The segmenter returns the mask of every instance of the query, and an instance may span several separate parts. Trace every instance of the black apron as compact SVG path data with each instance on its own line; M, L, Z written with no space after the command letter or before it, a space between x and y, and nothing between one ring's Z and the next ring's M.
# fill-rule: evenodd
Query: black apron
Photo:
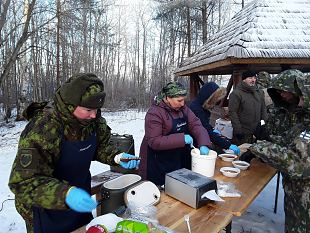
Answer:
M147 159L147 179L157 185L163 185L165 182L165 174L179 169L184 168L191 169L191 157L190 152L191 150L190 145L185 145L185 147L167 150L154 150L148 146ZM177 133L189 134L187 116L182 112L184 116L176 119L173 119L172 115L169 113L172 119L172 128L170 132L165 136Z
M89 170L91 162L95 154L96 148L96 135L94 132L87 140L81 141L66 141L62 136L61 153L60 158L54 171L54 177L60 180L66 180L71 186L75 186L83 189L90 193L91 189L91 175ZM93 218L91 213L80 213L73 210L56 210L33 207L34 219L34 233L68 233L90 222Z

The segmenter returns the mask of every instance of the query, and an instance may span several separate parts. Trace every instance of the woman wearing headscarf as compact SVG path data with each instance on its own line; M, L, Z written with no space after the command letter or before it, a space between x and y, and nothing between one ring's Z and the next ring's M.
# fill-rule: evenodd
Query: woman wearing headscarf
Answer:
M200 149L200 153L207 156L209 152L209 147L211 143L207 130L203 127L200 121L190 109L185 104L185 100L187 92L183 85L177 82L171 82L162 88L160 93L156 96L152 105L148 111L145 118L145 133L140 150L141 163L139 168L141 176L145 179L151 181L157 185L163 185L165 180L165 174L181 168L191 169L191 160L190 151L195 138L195 145Z

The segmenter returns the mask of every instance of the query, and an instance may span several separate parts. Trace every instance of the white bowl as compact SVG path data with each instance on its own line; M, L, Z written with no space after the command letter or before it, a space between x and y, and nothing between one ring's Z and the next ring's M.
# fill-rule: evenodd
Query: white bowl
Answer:
M240 169L239 168L229 167L222 167L220 170L220 171L224 176L229 177L235 177L239 175L240 171Z
M249 169L247 168L251 165L250 164L244 161L236 160L234 161L232 161L232 163L235 168L239 168L240 170L244 170Z
M233 150L229 149L224 149L223 152L224 150L225 154L235 154Z
M232 162L236 157L237 159L237 155L225 153L226 154L220 154L218 155L222 160L228 162Z

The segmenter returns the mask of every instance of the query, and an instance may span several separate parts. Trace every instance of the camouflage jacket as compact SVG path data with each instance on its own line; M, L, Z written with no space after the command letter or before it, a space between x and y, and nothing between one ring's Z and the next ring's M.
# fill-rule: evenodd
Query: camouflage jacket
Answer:
M285 216L285 232L295 233L310 232L310 211L309 213L310 205L310 109L309 105L310 85L310 79L305 77L300 71L294 70L287 70L276 76L272 88L268 88L268 92L272 99L274 104L269 110L270 115L267 122L267 127L271 133L270 137L272 142L264 141L259 141L250 147L251 152L282 172L283 180L283 186L285 194L284 202ZM279 90L290 92L296 94L290 102L284 101ZM304 102L301 106L300 96L304 97Z
M15 195L16 208L26 221L32 221L32 206L37 206L48 209L67 209L65 202L65 196L70 185L53 177L53 172L60 155L62 137L68 140L86 140L95 130L97 137L97 146L95 160L112 165L114 164L113 158L119 152L113 146L109 144L110 134L110 129L103 117L99 116L91 123L85 126L72 115L74 109L73 106L66 106L57 94L53 105L48 104L45 107L34 112L28 110L27 113L32 112L34 115L30 120L21 134L19 142L17 155L13 164L9 182L9 187Z

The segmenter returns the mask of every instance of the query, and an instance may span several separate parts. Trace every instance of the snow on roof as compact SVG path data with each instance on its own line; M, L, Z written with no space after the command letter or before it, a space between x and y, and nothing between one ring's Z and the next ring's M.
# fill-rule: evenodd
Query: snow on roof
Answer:
M185 59L180 67L175 72L179 72L204 65L230 58L310 58L310 0L254 0L246 6L239 12L217 33L211 36L207 43L199 48L191 57Z

